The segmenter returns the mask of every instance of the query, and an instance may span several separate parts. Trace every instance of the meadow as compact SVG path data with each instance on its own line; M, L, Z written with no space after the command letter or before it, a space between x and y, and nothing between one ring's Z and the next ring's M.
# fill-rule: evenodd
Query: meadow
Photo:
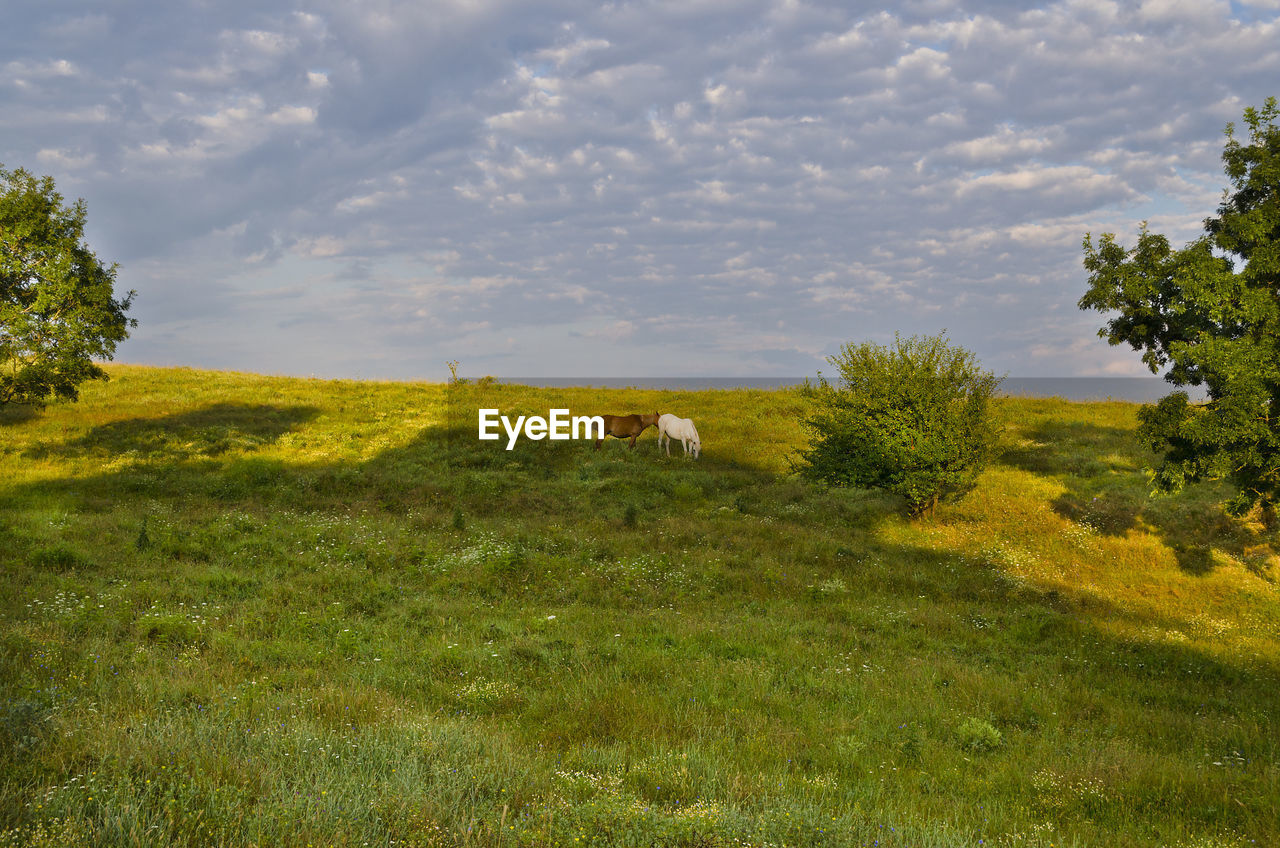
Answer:
M80 403L0 412L0 846L457 846L1271 846L1280 844L1280 596L1274 532L1221 514L1222 489L1204 484L1176 498L1150 499L1132 404L1001 398L1001 450L974 493L917 523L887 494L813 488L789 474L804 400L794 390L684 392L304 380L218 372L110 366L111 382L86 386ZM704 447L699 461L659 454L651 428L630 452L623 443L478 442L474 409L483 404L514 414L670 411L696 419Z

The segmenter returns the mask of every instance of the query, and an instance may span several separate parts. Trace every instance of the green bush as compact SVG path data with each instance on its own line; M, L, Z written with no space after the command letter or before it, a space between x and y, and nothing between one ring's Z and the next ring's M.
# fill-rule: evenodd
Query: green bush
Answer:
M814 410L802 423L811 434L810 447L801 451L795 469L810 479L830 485L885 489L905 497L911 516L929 515L941 500L957 498L971 490L994 450L997 433L990 402L1000 380L979 366L972 352L949 344L944 335L896 339L892 347L867 343L846 345L828 361L839 370L839 385L833 385L820 375L818 385L807 384L802 391Z
M957 739L962 749L977 752L982 752L992 750L1000 746L1003 740L1001 732L985 720L969 717L957 728Z

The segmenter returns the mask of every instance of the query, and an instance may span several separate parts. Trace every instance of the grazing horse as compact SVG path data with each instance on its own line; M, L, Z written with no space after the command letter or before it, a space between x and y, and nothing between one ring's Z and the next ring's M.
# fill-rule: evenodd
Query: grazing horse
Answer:
M666 443L666 453L670 457L670 442L672 438L680 439L687 455L692 451L694 459L699 456L701 445L699 435L691 419L679 418L672 414L664 414L659 417L657 425L659 434L658 439L660 450Z
M659 413L655 412L651 414L634 414L622 416L608 415L601 416L604 421L604 436L610 435L620 439L630 439L630 447L634 449L637 437L646 429L651 426L656 426L659 419ZM595 449L599 450L604 437L596 440Z

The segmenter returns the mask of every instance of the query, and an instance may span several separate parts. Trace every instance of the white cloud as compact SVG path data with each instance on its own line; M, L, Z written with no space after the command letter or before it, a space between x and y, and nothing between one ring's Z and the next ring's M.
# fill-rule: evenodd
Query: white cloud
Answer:
M251 273L259 303L295 347L343 368L367 358L413 375L440 341L482 355L486 344L551 368L616 337L633 353L662 340L634 369L682 371L692 351L707 369L811 368L820 352L852 338L935 331L941 319L995 368L1103 372L1137 357L1095 345L1096 318L1075 309L1084 281L1078 242L1085 231L1131 233L1143 218L1180 241L1193 236L1222 191L1221 130L1273 91L1280 68L1280 30L1269 0L1236 17L1222 2L1067 0L1029 7L965 0L914 2L876 13L784 0L578 7L540 0L407 4L394 0L320 1L301 14L278 0L263 0L250 18L213 3L191 11L142 0L143 28L120 27L116 13L25 6L0 36L0 92L9 132L0 137L0 163L36 165L75 182L111 255L122 258L122 281L159 306L135 337L140 350L186 356L177 327L237 313L234 289ZM223 325L245 349L261 346L262 324ZM197 290L175 268L201 268Z
M77 76L79 72L75 64L65 59L54 60L18 61L10 61L3 66L3 74L14 82L32 80L42 80L68 78Z
M93 164L97 156L93 153L80 153L66 150L54 149L43 149L36 152L36 160L44 167L52 168L58 171L71 171L81 169Z
M570 44L536 51L533 55L536 60L543 61L549 61L558 67L562 67L584 57L590 53L605 50L610 47L610 42L602 38L588 38L577 40Z
M1031 131L1019 131L1004 123L995 133L978 138L950 143L943 148L942 154L961 158L971 163L994 164L1009 158L1032 158L1051 151L1055 142L1048 137L1048 133L1061 134L1059 127Z
M1230 4L1224 0L1142 0L1138 13L1140 19L1156 22L1173 22L1193 24L1222 21L1230 15Z
M1044 166L1033 163L1014 170L963 178L956 182L956 198L961 201L971 197L989 199L1004 198L1010 200L1018 194L1032 194L1042 203L1063 202L1075 207L1099 203L1123 203L1137 198L1138 194L1120 178L1112 174L1102 173L1083 165Z
M302 255L317 258L326 258L341 255L344 251L344 245L343 241L332 236L322 236L315 238L305 238L298 241L295 248L296 252Z

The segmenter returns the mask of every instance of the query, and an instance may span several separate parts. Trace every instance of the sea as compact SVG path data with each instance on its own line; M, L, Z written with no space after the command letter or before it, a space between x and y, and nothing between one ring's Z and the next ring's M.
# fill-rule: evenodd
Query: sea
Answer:
M1109 400L1145 403L1154 402L1178 389L1157 377L1006 377L999 386L999 394L1015 397L1058 398L1080 402ZM677 391L728 389L776 389L797 386L804 383L804 377L570 377L502 377L498 382L544 387L577 387L632 388ZM1193 401L1205 400L1202 388L1188 387L1186 391Z

